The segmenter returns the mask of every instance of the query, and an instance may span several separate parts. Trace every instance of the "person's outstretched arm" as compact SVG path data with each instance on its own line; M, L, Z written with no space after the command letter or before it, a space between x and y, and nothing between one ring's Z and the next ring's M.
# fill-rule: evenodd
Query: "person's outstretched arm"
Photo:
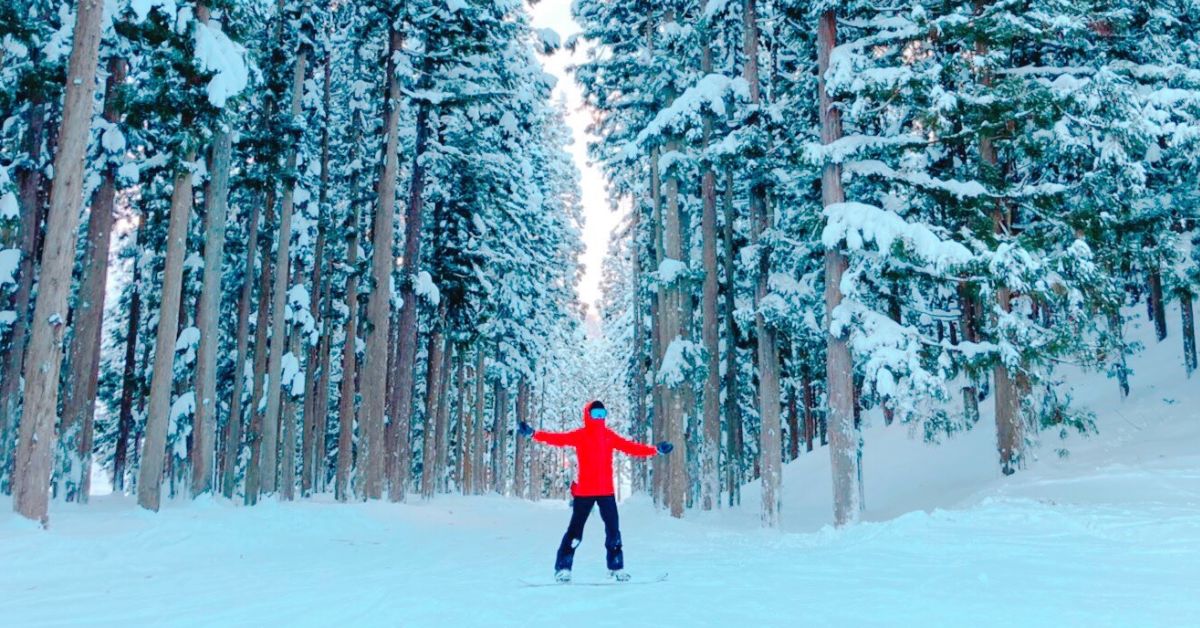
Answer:
M548 432L540 430L535 430L526 423L522 422L519 427L519 433L524 436L530 437L534 440L548 445L557 447L574 446L577 440L578 430L574 430L569 432Z
M651 457L656 455L661 452L659 448L651 445L642 444L625 438L613 431L614 443L614 448L633 457Z

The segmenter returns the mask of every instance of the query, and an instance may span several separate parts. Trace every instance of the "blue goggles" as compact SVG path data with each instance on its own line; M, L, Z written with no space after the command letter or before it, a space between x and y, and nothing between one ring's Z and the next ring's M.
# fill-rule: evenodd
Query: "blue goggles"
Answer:
M589 412L590 417L594 419L598 419L602 420L606 418L607 414L607 410L604 408L592 408Z

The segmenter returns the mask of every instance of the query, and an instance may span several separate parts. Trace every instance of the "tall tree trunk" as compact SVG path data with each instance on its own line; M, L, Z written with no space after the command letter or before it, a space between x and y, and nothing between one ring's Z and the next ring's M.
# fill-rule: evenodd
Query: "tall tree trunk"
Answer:
M345 325L345 340L342 350L342 378L340 385L338 411L338 440L335 476L335 498L346 502L349 498L349 481L353 458L353 428L355 419L357 326L359 305L357 300L358 282L357 260L358 244L359 203L354 202L348 230L346 264L349 269L346 285L345 305L347 310L347 319Z
M442 373L444 359L442 330L438 326L429 336L427 352L428 356L426 382L425 419L423 438L421 491L422 497L427 499L432 497L436 489L437 469L437 424L439 416Z
M633 294L632 312L633 342L633 354L635 362L633 389L634 405L634 436L644 441L648 435L648 420L646 402L646 362L644 354L646 346L646 334L643 315L643 292L641 284L642 270L641 235L640 237L641 209L634 207L630 231L632 235L630 277ZM643 471L636 474L634 478L634 490L647 490L647 479L644 470L648 465L639 465Z
M731 169L727 169L723 203L724 224L722 229L723 249L723 265L726 283L723 307L726 348L725 360L726 370L724 377L725 399L725 414L727 425L726 448L727 490L731 507L740 502L740 495L743 437L739 401L737 347L737 330L735 318L736 302L736 288L733 235L734 219L734 177Z
M262 242L259 290L257 303L255 339L255 355L253 367L251 403L249 410L249 430L247 436L247 442L251 451L246 471L244 496L246 504L251 505L256 503L260 494L263 420L262 406L264 381L266 374L268 350L268 342L267 331L271 304L272 274L270 259L270 238ZM266 191L264 225L273 226L275 192L273 186L269 186Z
M456 390L454 405L454 417L456 429L452 439L455 445L454 452L454 481L459 491L463 492L464 465L466 460L467 448L466 450L468 418L464 411L467 392L466 381L465 346L459 345L455 352L456 370L454 377L454 386ZM443 489L448 493L450 488L447 484Z
M196 406L193 431L193 448L197 453L193 458L192 494L199 495L208 492L212 484L211 465L214 457L216 417L216 371L219 348L219 314L222 292L221 279L224 250L232 143L230 130L224 123L219 123L214 135L209 171L211 177L205 196L206 205L203 285L198 308L197 325L201 332L196 369Z
M144 508L157 512L160 502L160 494L174 378L173 366L180 316L184 256L186 252L187 228L193 202L192 173L184 164L175 177L170 209L162 286L162 295L156 336L153 372L138 483L138 503ZM196 154L188 153L186 162L193 162Z
M435 491L447 492L449 429L450 387L453 371L452 367L454 360L454 346L450 343L450 338L447 333L443 338L442 361L442 374L440 386L436 440L437 446L436 464Z
M494 381L494 414L492 464L492 490L501 495L506 495L507 444L506 437L508 426L507 416L508 404L508 390L502 378Z
M8 492L12 489L10 468L13 439L17 427L22 388L21 383L29 329L29 320L35 265L41 245L42 223L45 218L46 208L39 193L43 185L42 145L46 131L46 108L35 95L28 108L28 128L25 139L28 166L19 169L16 174L21 214L19 227L20 241L20 261L17 272L17 288L14 293L13 309L17 316L9 331L8 349L0 364L3 368L0 378L0 492Z
M318 342L309 353L306 362L305 394L303 416L301 495L306 496L311 495L317 477L318 443L323 451L324 431L318 432L318 425L324 425L327 408L319 404L322 396L322 382L327 387L327 368L322 368L322 363L327 362L329 346L327 341L328 333L323 312L326 302L325 296L329 288L323 283L324 259L327 233L327 217L326 208L328 201L330 144L329 139L331 94L331 59L327 54L323 67L322 117L320 169L320 179L318 197L317 238L312 278L313 294L311 313L319 331ZM319 368L320 377L314 377Z
M365 462L364 497L378 500L383 496L386 447L384 425L387 381L388 343L390 328L391 271L393 263L392 242L394 227L394 210L396 179L398 167L398 136L400 105L400 78L394 61L402 49L402 36L393 26L389 32L389 46L387 60L387 98L384 109L384 155L376 188L377 200L373 222L372 285L367 314L369 325L362 383ZM402 499L406 488L406 481L394 481L389 494L393 500Z
M486 431L484 423L486 396L485 350L482 342L479 342L476 351L476 359L474 385L474 422L472 453L472 466L473 470L471 486L471 494L477 495L482 494L486 485L486 470L484 465L486 442Z
M417 104L416 124L411 176L405 215L405 234L401 275L398 285L402 298L398 334L397 375L395 385L397 408L395 431L390 448L395 463L395 473L391 479L394 487L390 499L397 501L403 499L410 469L409 435L412 414L413 372L416 357L418 300L415 290L415 282L420 263L420 249L424 212L425 167L423 158L428 142L431 103L423 98ZM430 58L426 54L422 76L427 77L432 68Z
M1195 324L1192 293L1185 291L1180 291L1179 296L1181 311L1181 333L1183 340L1183 346L1186 372L1189 379L1197 367L1197 358Z
M690 407L686 402L685 390L692 384L681 376L678 380L666 382L664 386L664 423L666 439L680 446L680 451L668 465L666 490L667 504L672 516L678 518L683 516L688 486L686 455L687 444L685 430ZM664 191L665 205L662 218L665 261L685 265L682 224L679 203L679 181L676 168L671 168L664 173ZM664 345L664 356L671 354L671 345L685 341L688 335L686 323L691 319L684 317L684 300L692 298L686 292L684 278L677 276L665 287L660 312L662 341ZM679 150L678 140L670 139L665 146L668 154ZM666 365L660 364L660 378Z
M72 316L73 337L70 345L68 362L71 372L64 396L61 433L64 439L74 438L68 445L75 457L69 468L79 472L79 477L73 488L68 488L66 496L68 501L74 498L83 503L87 501L90 479L93 424L100 356L101 339L110 243L116 192L116 167L109 162L104 168L100 185L93 196L85 245L84 260L76 306ZM108 71L105 90L104 119L110 123L118 122L120 115L117 105L116 91L124 80L126 67L124 59L112 56L107 65ZM72 480L63 478L69 486Z
M854 388L851 356L846 339L827 332L827 352L826 367L828 406L827 418L832 470L835 526L856 522L859 515L858 431L854 421ZM819 99L822 144L831 144L842 137L840 112L834 105L826 89L825 75L828 70L831 54L837 43L836 10L830 9L821 13L818 30ZM842 301L840 283L848 265L845 256L837 249L829 249L825 256L825 322L828 332L835 310ZM837 163L827 162L822 173L822 195L825 208L845 201L841 182L841 168Z
M271 341L269 345L267 403L263 424L262 439L263 443L260 474L262 492L268 494L275 493L280 470L278 464L280 409L282 401L281 373L283 352L288 331L284 318L287 298L290 256L291 227L294 205L294 194L295 184L292 178L297 162L297 150L293 146L288 152L284 187L283 191L274 271L275 275L272 299ZM307 51L303 47L297 52L294 66L291 97L290 119L294 124L300 117L307 58Z
M242 398L244 393L245 365L247 357L249 334L249 315L252 301L258 240L259 205L253 202L247 222L247 237L246 260L238 306L234 373L230 398L230 412L226 422L223 437L225 450L221 472L222 484L222 491L226 498L232 498L236 490L238 465L242 450L243 406Z
M1000 462L1003 473L1010 476L1022 464L1023 424L1021 419L1022 397L1021 391L1007 365L1001 360L997 360L993 370L995 389L995 414ZM994 230L999 239L1009 235L1011 218L1003 200L997 198L992 215ZM992 137L985 134L980 137L980 157L986 168L998 170L999 161ZM1010 312L1012 293L1008 286L999 286L996 291L997 306L1001 312ZM988 53L987 41L976 41L976 52L982 56ZM975 13L980 13L991 0L975 0ZM992 81L986 70L981 82L985 86L990 86Z
M801 367L804 405L804 436L807 452L812 452L817 423L815 414L816 404L812 378L810 370L807 365Z
M720 408L720 365L718 293L716 184L712 162L705 161L701 181L702 214L701 223L704 276L702 295L702 341L707 353L706 376L703 391L703 444L700 451L700 464L701 508L708 511L718 506L720 499L720 479L718 469L718 453L721 441ZM701 59L701 72L706 75L712 72L712 47L706 36ZM711 142L713 121L710 113L703 118L703 146L707 147Z
M526 445L526 439L518 437L515 441L515 458L513 488L513 494L518 497L527 497L526 481L527 460L529 449ZM516 404L516 422L528 422L530 387L527 379L523 378L518 385L518 390Z
M766 323L761 307L769 292L769 252L762 240L763 233L771 228L770 210L767 206L764 173L754 173L750 188L751 244L758 251L759 259L755 285L755 323L758 346L757 352L759 376L760 440L760 471L762 479L762 503L761 518L763 526L774 528L780 525L782 479L779 362L776 331ZM745 0L743 15L744 25L744 61L743 76L749 85L751 106L757 109L760 105L760 95L758 61L758 47L757 0ZM761 114L756 124L763 124Z
M133 426L133 400L138 384L136 362L136 352L141 305L140 292L140 268L136 255L132 261L131 293L128 309L128 320L125 343L124 363L122 374L122 387L118 415L118 432L114 455L113 480L116 491L120 492L124 490L125 484L124 480L129 441Z

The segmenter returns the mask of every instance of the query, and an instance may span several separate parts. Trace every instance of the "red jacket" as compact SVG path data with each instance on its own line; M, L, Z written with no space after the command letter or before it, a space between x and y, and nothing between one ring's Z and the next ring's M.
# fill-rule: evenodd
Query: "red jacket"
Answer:
M603 420L590 418L589 412L594 402L589 402L583 409L584 427L566 433L554 433L537 430L533 436L534 440L551 446L575 448L579 467L577 481L572 484L572 495L582 497L606 496L614 494L612 455L614 449L636 457L650 457L658 454L655 447L630 441L609 429Z

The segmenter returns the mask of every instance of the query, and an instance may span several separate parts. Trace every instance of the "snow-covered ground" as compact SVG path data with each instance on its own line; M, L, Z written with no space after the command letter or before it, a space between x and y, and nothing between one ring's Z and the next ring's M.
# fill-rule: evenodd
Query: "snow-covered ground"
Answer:
M756 488L745 489L742 507L673 520L638 496L620 506L627 564L635 579L670 572L666 583L596 587L522 587L521 579L549 579L553 553L570 513L562 501L525 502L494 497L445 497L398 506L384 503L342 505L321 501L239 507L217 500L168 503L158 515L140 511L128 496L98 497L87 508L54 503L48 532L11 514L9 502L0 502L0 626L70 625L668 626L921 625L952 626L1188 626L1200 621L1200 380L1183 378L1178 338L1172 337L1134 359L1133 397L1120 401L1115 383L1095 374L1076 378L1076 399L1098 413L1099 436L1068 439L1069 457L1057 456L1058 436L1043 433L1039 459L1010 479L999 475L987 416L977 429L935 448L910 438L906 426L870 427L865 436L866 522L840 531L825 526L831 513L828 457L822 449L786 467L783 533L758 529ZM594 513L575 564L579 581L604 577L601 523Z

